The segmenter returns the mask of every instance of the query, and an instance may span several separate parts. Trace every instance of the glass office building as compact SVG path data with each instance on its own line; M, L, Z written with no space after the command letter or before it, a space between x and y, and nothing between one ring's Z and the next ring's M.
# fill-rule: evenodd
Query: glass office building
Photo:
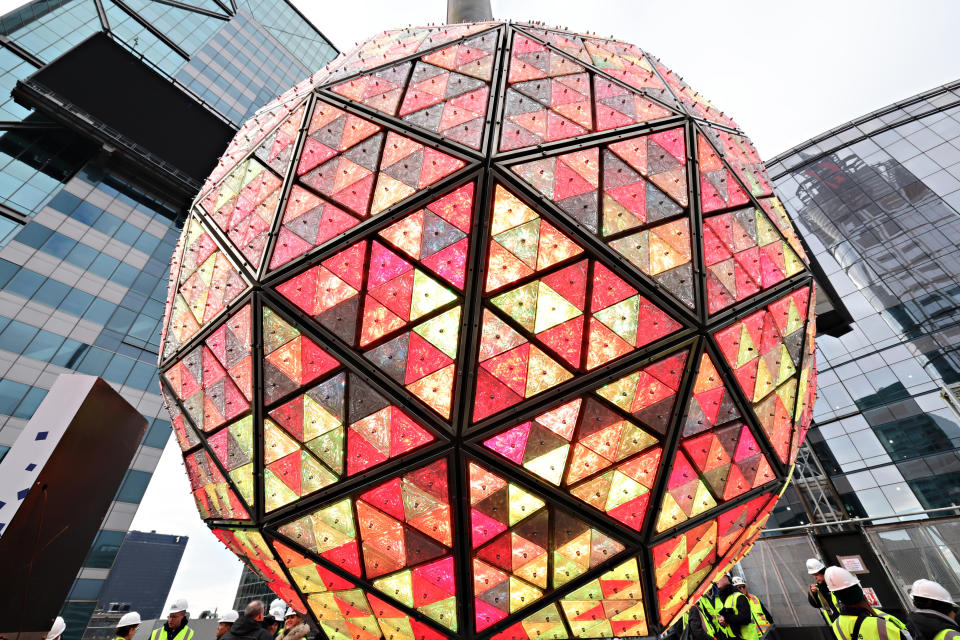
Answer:
M143 620L158 619L164 616L163 607L177 571L188 540L186 536L169 535L152 532L130 531L120 548L110 574L99 595L98 610L125 609L139 612ZM105 636L112 638L116 635L114 626L111 635Z
M846 334L818 336L819 396L809 442L816 457L811 474L822 473L843 518L895 516L900 520L956 514L960 499L960 350L960 141L960 85L959 81L903 101L836 128L769 161L767 166L780 194L823 273L821 278L852 320ZM802 504L793 493L779 507L770 527L807 523Z
M187 167L198 158L178 159L156 147L168 133L192 134L179 123L193 120L195 131L217 130L222 140L209 143L219 154L238 126L279 93L326 64L338 54L326 38L285 0L36 0L0 18L0 458L6 452L59 373L74 371L104 377L149 419L150 425L73 587L63 611L69 640L80 638L171 431L158 390L156 362L169 265L189 201L217 160L213 154L203 167ZM118 81L106 90L87 91L101 102L84 107L82 87L69 94L73 85L104 80L101 63L116 63L133 74L131 82ZM152 123L159 135L135 124L116 106L134 98L166 115L168 121ZM163 84L166 95L130 95ZM89 75L77 78L76 68L87 68Z

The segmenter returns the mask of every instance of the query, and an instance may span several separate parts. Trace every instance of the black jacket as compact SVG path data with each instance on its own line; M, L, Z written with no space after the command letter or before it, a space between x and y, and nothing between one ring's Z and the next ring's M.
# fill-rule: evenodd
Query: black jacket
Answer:
M689 609L689 623L686 638L686 640L713 640L713 636L707 633L703 625L702 615L708 615L700 610L699 602Z
M719 596L724 605L720 612L727 624L734 632L737 637L743 637L741 634L741 627L752 623L753 620L748 598L738 591L732 585L728 585L719 591ZM741 596L734 600L734 608L726 607L727 598L735 593Z
M928 609L919 609L908 614L907 625L912 637L916 640L933 640L936 635L941 631L945 629L950 629L960 632L960 627L953 619L948 616L936 611Z
M251 619L242 614L232 625L230 629L220 640L275 640L268 631L262 628L260 622Z

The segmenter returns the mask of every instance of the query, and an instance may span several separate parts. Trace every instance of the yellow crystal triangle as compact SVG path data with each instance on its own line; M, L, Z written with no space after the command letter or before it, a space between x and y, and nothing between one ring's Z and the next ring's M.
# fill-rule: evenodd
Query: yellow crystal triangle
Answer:
M543 282L539 280L536 301L536 317L533 330L534 333L539 333L573 318L580 316L582 312L574 305Z
M545 505L544 501L537 497L525 491L515 484L511 483L508 489L508 508L509 526L513 526L520 521L534 513Z
M430 312L455 300L457 296L451 291L418 269L414 272L410 314L410 320L414 321Z

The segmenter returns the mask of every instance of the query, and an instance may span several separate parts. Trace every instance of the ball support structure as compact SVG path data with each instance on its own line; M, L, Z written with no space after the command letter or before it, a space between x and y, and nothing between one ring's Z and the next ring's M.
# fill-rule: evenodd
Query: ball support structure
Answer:
M752 147L730 119L710 106L654 58L629 45L534 25L494 22L385 32L263 108L238 134L194 204L174 259L161 359L161 385L201 514L222 541L295 608L305 611L330 638L561 638L651 635L671 624L750 548L787 483L810 418L814 394L813 282L801 247Z

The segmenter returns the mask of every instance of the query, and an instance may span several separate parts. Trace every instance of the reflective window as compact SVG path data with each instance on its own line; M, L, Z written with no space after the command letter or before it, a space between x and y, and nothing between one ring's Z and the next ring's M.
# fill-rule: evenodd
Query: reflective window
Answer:
M125 478L117 495L116 500L122 502L126 502L138 504L141 500L145 492L150 480L151 474L133 469L129 469L126 473Z
M953 239L960 237L960 108L936 111L943 102L935 95L842 130L770 163L780 195L816 258L855 321L850 332L838 338L823 336L818 339L820 387L811 444L854 516L910 512L958 501L949 491L935 491L960 469L945 468L935 475L924 461L945 454L956 460L960 454L960 421L940 396L944 386L960 384L960 354L954 327L960 323L960 247ZM905 464L909 474L897 470Z
M122 531L100 530L83 564L86 567L107 569L112 567L113 562L125 537L126 532Z

